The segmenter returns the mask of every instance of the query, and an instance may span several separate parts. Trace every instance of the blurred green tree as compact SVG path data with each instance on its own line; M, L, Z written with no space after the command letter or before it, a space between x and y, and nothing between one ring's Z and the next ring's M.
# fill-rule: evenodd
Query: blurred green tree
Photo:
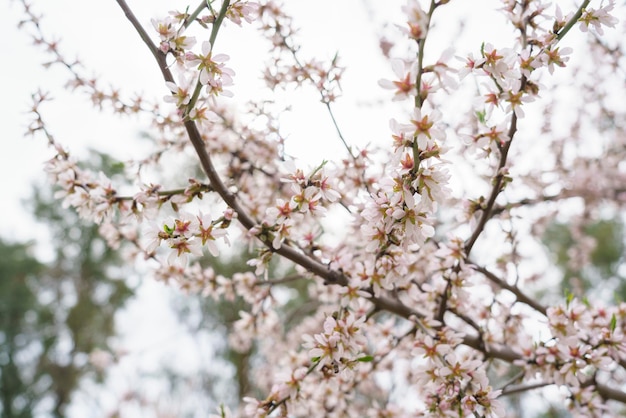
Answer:
M0 240L0 296L0 388L2 403L2 417L29 417L41 393L41 384L37 376L27 377L23 369L32 363L32 357L40 355L45 348L45 337L34 330L43 330L50 319L50 312L42 308L37 299L37 295L28 283L41 272L43 266L32 256L29 245L10 243Z
M232 334L234 324L239 318L239 312L247 310L246 302L240 297L230 300L223 298L217 300L199 295L194 297L180 295L173 298L173 306L178 315L181 324L185 326L190 335L198 339L205 338L211 339L214 356L207 367L199 367L197 371L201 385L192 389L209 399L222 399L227 401L231 407L237 407L237 401L245 396L260 396L259 388L255 386L254 379L250 374L253 362L258 360L254 345L245 351L239 351L230 346L227 337ZM269 264L269 277L281 277L286 278L285 282L273 289L279 292L285 292L286 302L279 310L284 325L288 330L317 309L318 302L310 300L307 289L308 283L292 269L286 269L274 260ZM200 263L205 267L210 266L216 274L229 278L238 272L254 271L246 263L252 256L246 252L245 248L235 246L231 255L227 258L223 255L218 258L210 256L204 257ZM178 376L177 382L184 385L186 381ZM215 367L218 362L221 367Z
M36 189L29 202L37 220L48 228L51 237L49 249L53 256L50 263L42 263L33 256L28 245L0 241L0 316L0 385L2 418L45 416L62 417L82 379L88 376L99 382L103 379L102 372L89 363L89 356L95 349L110 350L109 339L115 332L114 324L115 314L134 293L123 277L117 252L109 248L97 232L97 226L82 222L75 213L63 209L50 193ZM98 154L93 159L94 166L107 168L109 176L121 168L113 164L108 156Z
M569 224L554 222L548 227L543 237L543 242L555 264L562 271L562 280L561 285L563 293L571 293L578 297L590 294L588 291L613 289L613 298L619 300L626 300L626 281L620 269L624 262L624 224L620 218L598 220L590 223L581 231L573 231ZM593 245L586 263L584 257L580 258L577 248L586 245Z

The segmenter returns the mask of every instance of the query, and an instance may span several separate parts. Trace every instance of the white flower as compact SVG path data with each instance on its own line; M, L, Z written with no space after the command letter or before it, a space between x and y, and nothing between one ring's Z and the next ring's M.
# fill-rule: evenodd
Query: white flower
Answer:
M165 83L168 89L173 93L164 97L164 101L171 103L175 103L177 107L181 107L188 104L190 102L191 96L190 90L193 88L193 80L190 80L181 73L179 83L177 84L173 82L167 82Z
M227 233L225 229L221 228L215 228L212 221L210 214L204 214L201 211L196 218L198 223L197 229L198 237L200 239L203 246L204 244L213 256L219 256L219 251L215 242L217 238L225 237Z
M609 13L615 8L615 0L609 0L609 4L598 9L590 8L586 8L579 19L581 32L582 31L586 33L590 25L594 31L600 35L604 35L603 26L605 26L613 28L618 23L618 19Z
M392 69L397 77L397 81L392 81L385 79L378 80L378 84L385 89L394 90L394 94L393 101L400 101L416 95L415 83L417 72L417 62L413 62L412 64L408 64L403 60L395 59L391 61Z
M177 31L175 24L176 23L174 19L170 17L168 17L161 19L150 19L154 29L158 32L159 36L162 41L168 41L176 35Z
M434 146L436 140L444 140L446 136L444 131L439 128L439 122L442 117L441 112L437 110L434 110L429 113L425 112L422 114L423 109L415 108L413 118L410 122L415 126L414 135L418 142L418 146L420 150L426 150Z
M259 7L259 4L255 2L250 2L237 0L230 5L226 14L226 17L233 22L240 26L242 22L242 17L247 23L251 23L254 19Z

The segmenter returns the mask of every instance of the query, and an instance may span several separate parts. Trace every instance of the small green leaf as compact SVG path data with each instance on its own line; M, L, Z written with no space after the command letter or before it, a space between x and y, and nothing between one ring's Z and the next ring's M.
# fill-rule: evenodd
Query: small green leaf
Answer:
M362 362L372 362L374 358L374 357L370 355L367 355L357 359L357 361Z
M485 124L486 118L486 111L477 111L476 114L477 119L478 119L481 124Z
M320 362L319 361L321 357L317 356L319 357L314 357L310 360L314 363Z
M111 167L111 171L116 174L123 173L125 166L123 162L115 162L117 163L113 163Z
M613 314L611 318L610 325L611 332L612 332L616 329L617 323L617 319L615 314Z

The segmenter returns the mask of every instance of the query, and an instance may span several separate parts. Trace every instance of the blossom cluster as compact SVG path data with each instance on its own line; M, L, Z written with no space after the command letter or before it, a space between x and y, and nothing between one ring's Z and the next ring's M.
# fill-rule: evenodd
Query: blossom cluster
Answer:
M582 298L568 298L564 304L556 303L549 272L535 267L538 258L531 251L554 219L568 218L575 240L566 269L581 271L590 264L597 242L584 235L589 221L611 211L623 215L626 147L624 110L612 104L611 93L576 81L584 70L571 74L584 102L566 134L556 134L559 76L567 74L578 50L562 42L573 28L594 34L590 47L599 63L619 54L601 36L617 25L615 1L584 1L566 12L543 1L502 1L499 11L514 33L514 42L490 39L468 51L455 52L451 47L435 54L431 39L442 32L437 22L456 2L407 0L394 36L384 49L393 78L378 81L382 96L396 107L383 146L351 144L334 115L335 105L341 98L344 73L339 54L327 61L307 56L286 4L226 0L208 2L152 20L152 37L134 18L130 21L154 54L169 94L155 103L99 88L37 31L36 39L70 72L69 88L85 93L97 108L150 117L155 150L129 166L137 169L124 180L82 168L50 134L41 114L47 95L36 94L30 133L43 133L56 154L45 166L64 205L73 207L83 217L97 223L110 244L131 243L131 256L141 255L153 266L156 279L237 307L227 340L230 347L251 359L248 377L255 387L232 408L220 407L217 416L403 417L408 416L508 417L509 397L548 385L562 388L569 406L579 416L609 416L618 402L625 403L626 309L623 305L603 308ZM235 31L245 23L258 28L270 52L261 76L272 92L308 88L316 91L346 152L308 168L284 153L288 136L281 126L279 105L263 99L244 106L226 101L236 80L227 55L218 51L223 27L232 24ZM196 172L181 186L169 188L144 177L163 175L171 162L195 153L205 179ZM240 272L225 276L209 265L205 256L219 257L231 241L252 254ZM605 159L593 158L594 134L604 138ZM529 163L532 147L540 146L546 158ZM532 119L539 119L539 144L532 143ZM25 7L36 31L42 30L36 17ZM134 12L120 1L127 17Z
M304 347L309 349L309 356L317 363L319 368L332 372L337 373L341 371L349 371L355 364L358 360L357 356L361 354L366 344L366 341L359 331L366 317L355 318L354 314L348 311L344 313L341 318L339 313L327 317L324 322L324 333L315 334L312 338L310 335L303 335L305 341Z
M571 400L571 407L576 410L583 406L591 411L601 411L605 408L599 397L594 397L593 402L580 403L581 399L577 395L586 386L591 385L605 373L613 370L626 359L626 342L624 338L624 304L611 308L593 307L571 297L567 304L549 308L547 313L549 329L552 337L533 347L524 348L524 357L518 361L524 368L526 374L530 379L539 376L558 385L565 385L573 389Z
M200 212L198 215L192 215L184 212L180 212L177 217L170 222L166 222L158 231L150 231L151 240L147 245L146 250L150 253L155 251L162 241L166 242L167 246L173 250L169 257L170 264L179 259L183 265L187 265L187 254L192 254L198 256L202 256L202 248L206 247L213 256L218 256L219 252L216 242L217 239L225 236L227 232L224 228L220 227L221 223L227 225L232 221L233 213L229 210L222 218L214 221L209 214L204 214Z
M455 352L453 348L460 344L461 340L455 333L444 329L436 334L434 339L429 334L418 333L415 344L414 354L427 360L421 367L423 371L419 383L428 388L426 399L426 410L436 416L444 416L449 410L460 411L459 416L468 416L474 414L487 417L496 417L505 415L504 405L496 399L501 392L492 388L489 384L484 363L470 354L461 352Z
M271 241L273 249L279 249L286 239L293 239L291 231L294 226L305 222L306 217L323 217L326 212L324 204L334 202L340 197L338 192L331 186L331 182L323 166L319 167L307 176L302 170L296 168L289 164L287 177L283 178L282 181L291 185L291 196L290 200L277 199L275 205L266 209L263 223L248 230L251 236L259 236L263 239Z

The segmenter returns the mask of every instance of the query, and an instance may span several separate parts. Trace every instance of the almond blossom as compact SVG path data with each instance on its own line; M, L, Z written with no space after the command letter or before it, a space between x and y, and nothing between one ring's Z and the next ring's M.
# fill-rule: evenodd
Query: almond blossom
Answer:
M608 0L608 4L597 9L589 7L585 8L579 20L580 22L580 29L584 32L586 32L590 26L600 35L604 34L603 26L610 27L615 27L619 20L614 16L611 13L615 7L615 0Z
M229 60L228 54L217 54L213 55L211 42L205 41L202 45L202 52L198 54L189 53L187 59L187 66L197 67L199 71L199 82L203 85L207 86L207 92L214 94L220 94L230 95L229 91L223 91L222 86L229 86L233 84L233 78L235 74L233 70L225 66L225 62Z
M399 80L393 81L382 79L378 82L380 86L386 89L395 90L395 92L393 100L398 102L416 94L415 87L415 82L417 71L417 66L414 62L409 69L404 61L396 59L391 62L392 68L398 79Z

